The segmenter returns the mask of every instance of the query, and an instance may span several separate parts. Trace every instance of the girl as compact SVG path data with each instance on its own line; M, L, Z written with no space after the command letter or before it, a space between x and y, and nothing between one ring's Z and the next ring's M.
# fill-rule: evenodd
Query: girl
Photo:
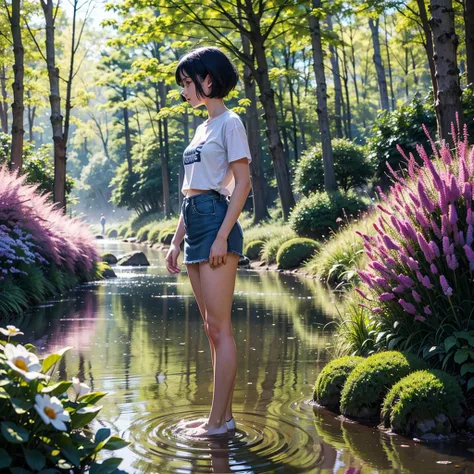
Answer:
M166 258L166 266L170 273L180 273L177 263L181 243L184 238L184 261L209 341L214 374L214 385L212 407L207 421L188 424L189 436L202 437L220 436L235 430L235 422L232 415L232 399L237 368L237 356L231 321L231 308L239 256L243 256L243 231L237 220L247 199L251 186L249 165L251 158L245 129L238 115L226 108L223 100L238 82L238 73L226 55L215 47L205 47L192 51L180 60L176 70L176 82L183 87L181 95L193 108L204 105L208 112L208 119L196 128L194 137L184 152L183 158L185 173L182 191L184 195L179 222Z

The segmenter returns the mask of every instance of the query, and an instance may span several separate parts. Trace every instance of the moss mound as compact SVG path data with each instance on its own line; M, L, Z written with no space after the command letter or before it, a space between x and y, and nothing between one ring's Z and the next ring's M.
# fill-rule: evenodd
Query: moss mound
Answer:
M410 354L405 354L395 351L389 351L372 355L356 367L348 377L341 394L341 413L346 417L368 420L373 420L379 417L381 405L387 392L392 385L413 371L427 368L426 362Z
M169 228L164 228L159 234L159 242L160 242L166 245L170 245L175 232L175 229Z
M454 427L455 421L461 417L465 400L460 386L454 377L441 370L420 370L403 378L391 388L384 401L381 413L381 418L385 427L390 428L395 432L405 435L422 437L428 434L437 435L448 435Z
M118 238L118 231L115 229L109 229L107 232L107 237L112 239L113 238Z
M116 256L114 254L110 253L106 253L102 254L102 261L107 263L108 264L116 264L118 260Z
M313 400L322 405L332 409L339 409L341 394L342 389L347 378L357 365L364 361L364 358L356 356L348 356L336 359L327 364L318 377L315 384L314 391Z
M277 254L276 260L279 268L287 269L296 267L309 258L319 250L320 244L312 239L306 238L295 238L284 243L280 248Z
M250 260L254 260L259 258L262 250L265 244L265 241L261 240L255 240L253 241L248 243L245 248L244 253Z

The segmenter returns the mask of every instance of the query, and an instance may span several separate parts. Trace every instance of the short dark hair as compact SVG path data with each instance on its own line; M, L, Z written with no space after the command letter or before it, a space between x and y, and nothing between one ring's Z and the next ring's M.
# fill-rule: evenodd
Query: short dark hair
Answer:
M182 73L191 78L195 85L198 97L219 98L225 98L231 90L235 88L239 78L237 70L228 57L216 47L203 47L192 51L181 58L176 69L175 75L176 83L182 87L183 85L181 78ZM208 73L211 77L212 85L209 95L205 95L199 80L204 80ZM182 95L184 101L186 100Z

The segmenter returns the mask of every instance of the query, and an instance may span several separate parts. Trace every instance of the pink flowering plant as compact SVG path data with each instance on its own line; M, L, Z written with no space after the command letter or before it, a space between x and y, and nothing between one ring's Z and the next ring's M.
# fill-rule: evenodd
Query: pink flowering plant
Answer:
M408 164L408 172L403 174L394 170L387 164L394 182L389 195L385 195L379 187L381 202L378 206L381 213L374 227L374 235L361 234L369 261L366 269L357 271L365 288L356 289L365 300L364 305L377 328L375 342L376 349L382 348L408 350L421 354L425 359L435 357L439 364L460 373L460 369L454 357L445 360L451 347L446 347L445 340L457 333L474 329L474 286L473 282L474 262L474 222L473 209L474 187L474 151L469 149L466 127L461 135L459 125L457 131L452 127L454 146L452 150L446 142L438 148L430 137L433 160L421 145L416 148L423 163L420 167L411 153L407 156L398 148Z
M127 446L128 442L113 434L106 428L101 428L94 434L90 425L101 409L97 402L105 396L106 392L94 392L85 383L74 377L71 381L55 380L54 376L57 365L64 355L70 348L66 348L42 358L37 357L35 346L28 344L23 345L15 342L16 337L24 334L17 328L10 325L5 328L0 328L0 334L4 336L0 341L0 469L9 469L13 472L76 472L105 473L116 472L122 459L109 456L105 461L99 462L98 456L101 450L116 450Z

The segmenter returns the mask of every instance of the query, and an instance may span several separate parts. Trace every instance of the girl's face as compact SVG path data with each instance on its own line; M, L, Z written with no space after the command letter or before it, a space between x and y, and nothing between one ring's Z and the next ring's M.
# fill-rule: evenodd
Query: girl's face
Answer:
M181 74L181 78L183 86L183 89L181 90L181 94L188 102L193 108L197 107L205 103L206 97L197 97L196 87L194 83L190 77L183 74ZM203 91L207 96L210 91L212 83L209 75L208 74L202 82L200 81Z

